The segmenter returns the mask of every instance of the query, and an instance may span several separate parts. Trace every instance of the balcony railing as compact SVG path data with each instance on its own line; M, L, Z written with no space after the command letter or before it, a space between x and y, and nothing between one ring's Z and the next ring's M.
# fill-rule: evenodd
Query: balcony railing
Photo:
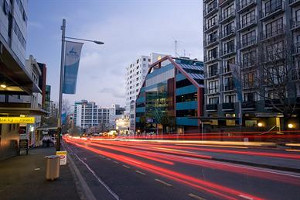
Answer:
M210 62L215 60L218 59L218 55L216 52L216 55L206 56L204 56L204 62Z
M285 26L283 25L282 27L278 27L277 29L273 31L265 30L262 37L264 39L268 39L281 35L283 35L285 31Z
M226 29L220 34L220 38L223 39L228 38L226 37L233 36L234 35L236 31L235 27L231 27L230 29Z
M221 51L221 56L223 56L233 53L237 52L236 51L236 46L232 45L233 46L228 46L228 47L222 50Z
M242 22L242 20L239 24L239 28L238 26L239 30L240 30L256 24L257 24L257 16L252 16L249 21L245 22Z
M292 29L296 29L300 27L300 19L294 18L291 20L291 27Z
M256 3L257 0L240 0L238 4L237 10L239 11L237 12L240 12L244 9L251 5L257 4Z
M206 106L206 110L215 111L218 109L218 104L207 104Z
M217 37L207 38L209 39L204 41L204 46L208 46L212 44L217 42L218 41L218 37L216 36Z
M268 7L267 5L262 13L261 11L261 19L267 18L273 16L273 14L278 13L276 12L284 11L285 5L284 7L284 3L285 2L281 1L279 3L276 1L272 2Z
M222 6L234 0L219 0L219 6Z
M256 101L245 101L247 102L242 102L242 108L255 108L256 103L254 102Z
M234 103L223 103L222 105L222 109L234 109Z
M295 44L294 42L293 53L293 54L297 55L300 54L300 42L296 42Z
M215 23L210 25L206 24L205 29L205 31L207 31L218 27L218 25L219 24Z
M216 0L212 5L213 6L207 7L208 8L204 10L204 16L208 17L208 15L209 15L216 12L217 10L218 12L218 5Z
M229 20L229 19L234 17L235 15L235 9L230 9L230 11L228 12L223 12L222 15L221 15L219 20L220 22L221 23L227 20Z
M300 0L289 0L289 5L291 6L295 6L299 4L300 4Z
M257 38L258 37L254 36L252 37L251 37L246 40L242 40L241 43L241 48L244 48L249 47L253 45L256 45L257 43Z

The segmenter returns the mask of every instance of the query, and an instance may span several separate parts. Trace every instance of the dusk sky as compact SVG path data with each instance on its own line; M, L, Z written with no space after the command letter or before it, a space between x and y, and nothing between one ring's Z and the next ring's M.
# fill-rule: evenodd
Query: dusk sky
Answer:
M40 62L47 64L47 84L51 85L52 89L51 99L58 102L59 78L61 47L61 27L63 17L67 20L66 36L104 41L105 45L97 45L93 43L85 43L82 51L77 84L77 90L75 95L63 95L72 104L77 100L85 99L90 101L94 101L99 105L105 107L115 103L125 106L125 79L126 67L140 55L149 55L153 52L174 55L174 41L178 40L178 54L189 56L203 61L203 52L202 48L203 36L202 0L87 0L29 0L28 13L29 17L27 43L27 56L32 55Z

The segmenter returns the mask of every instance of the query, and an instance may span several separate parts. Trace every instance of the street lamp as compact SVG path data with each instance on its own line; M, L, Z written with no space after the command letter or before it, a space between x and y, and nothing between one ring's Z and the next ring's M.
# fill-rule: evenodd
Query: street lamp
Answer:
M62 37L61 56L60 77L59 99L59 104L58 117L58 121L57 125L58 131L57 143L56 150L60 151L61 136L62 118L61 120L62 108L62 101L63 91L64 75L64 71L65 53L65 46L66 38L74 40L85 41L92 42L99 45L104 44L103 42L95 40L83 39L71 37L66 37L65 35L66 25L66 21L64 18L63 21L61 28L62 32Z

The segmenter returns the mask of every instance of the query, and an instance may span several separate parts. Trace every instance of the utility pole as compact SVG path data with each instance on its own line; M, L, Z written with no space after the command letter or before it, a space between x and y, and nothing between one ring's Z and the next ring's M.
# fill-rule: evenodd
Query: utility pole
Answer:
M63 21L61 28L62 32L62 39L61 54L61 58L60 75L60 80L59 97L59 106L58 115L57 120L58 118L57 128L57 132L58 136L57 139L57 143L56 150L58 151L60 150L61 140L62 122L61 118L62 110L62 100L63 94L62 94L64 78L64 73L65 47L65 37L66 21L64 18Z

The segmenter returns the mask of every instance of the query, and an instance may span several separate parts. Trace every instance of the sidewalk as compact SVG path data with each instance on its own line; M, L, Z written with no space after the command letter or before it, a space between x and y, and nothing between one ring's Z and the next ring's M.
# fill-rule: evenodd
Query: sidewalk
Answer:
M44 157L48 155L55 155L55 148L37 148L29 150L29 155L24 155L11 158L6 160L0 161L0 200L20 200L18 199L26 200L67 200L65 199L79 200L80 198L78 194L76 189L76 185L74 180L70 169L68 165L60 166L60 176L57 180L53 181L47 181L45 177L46 165L46 160Z

